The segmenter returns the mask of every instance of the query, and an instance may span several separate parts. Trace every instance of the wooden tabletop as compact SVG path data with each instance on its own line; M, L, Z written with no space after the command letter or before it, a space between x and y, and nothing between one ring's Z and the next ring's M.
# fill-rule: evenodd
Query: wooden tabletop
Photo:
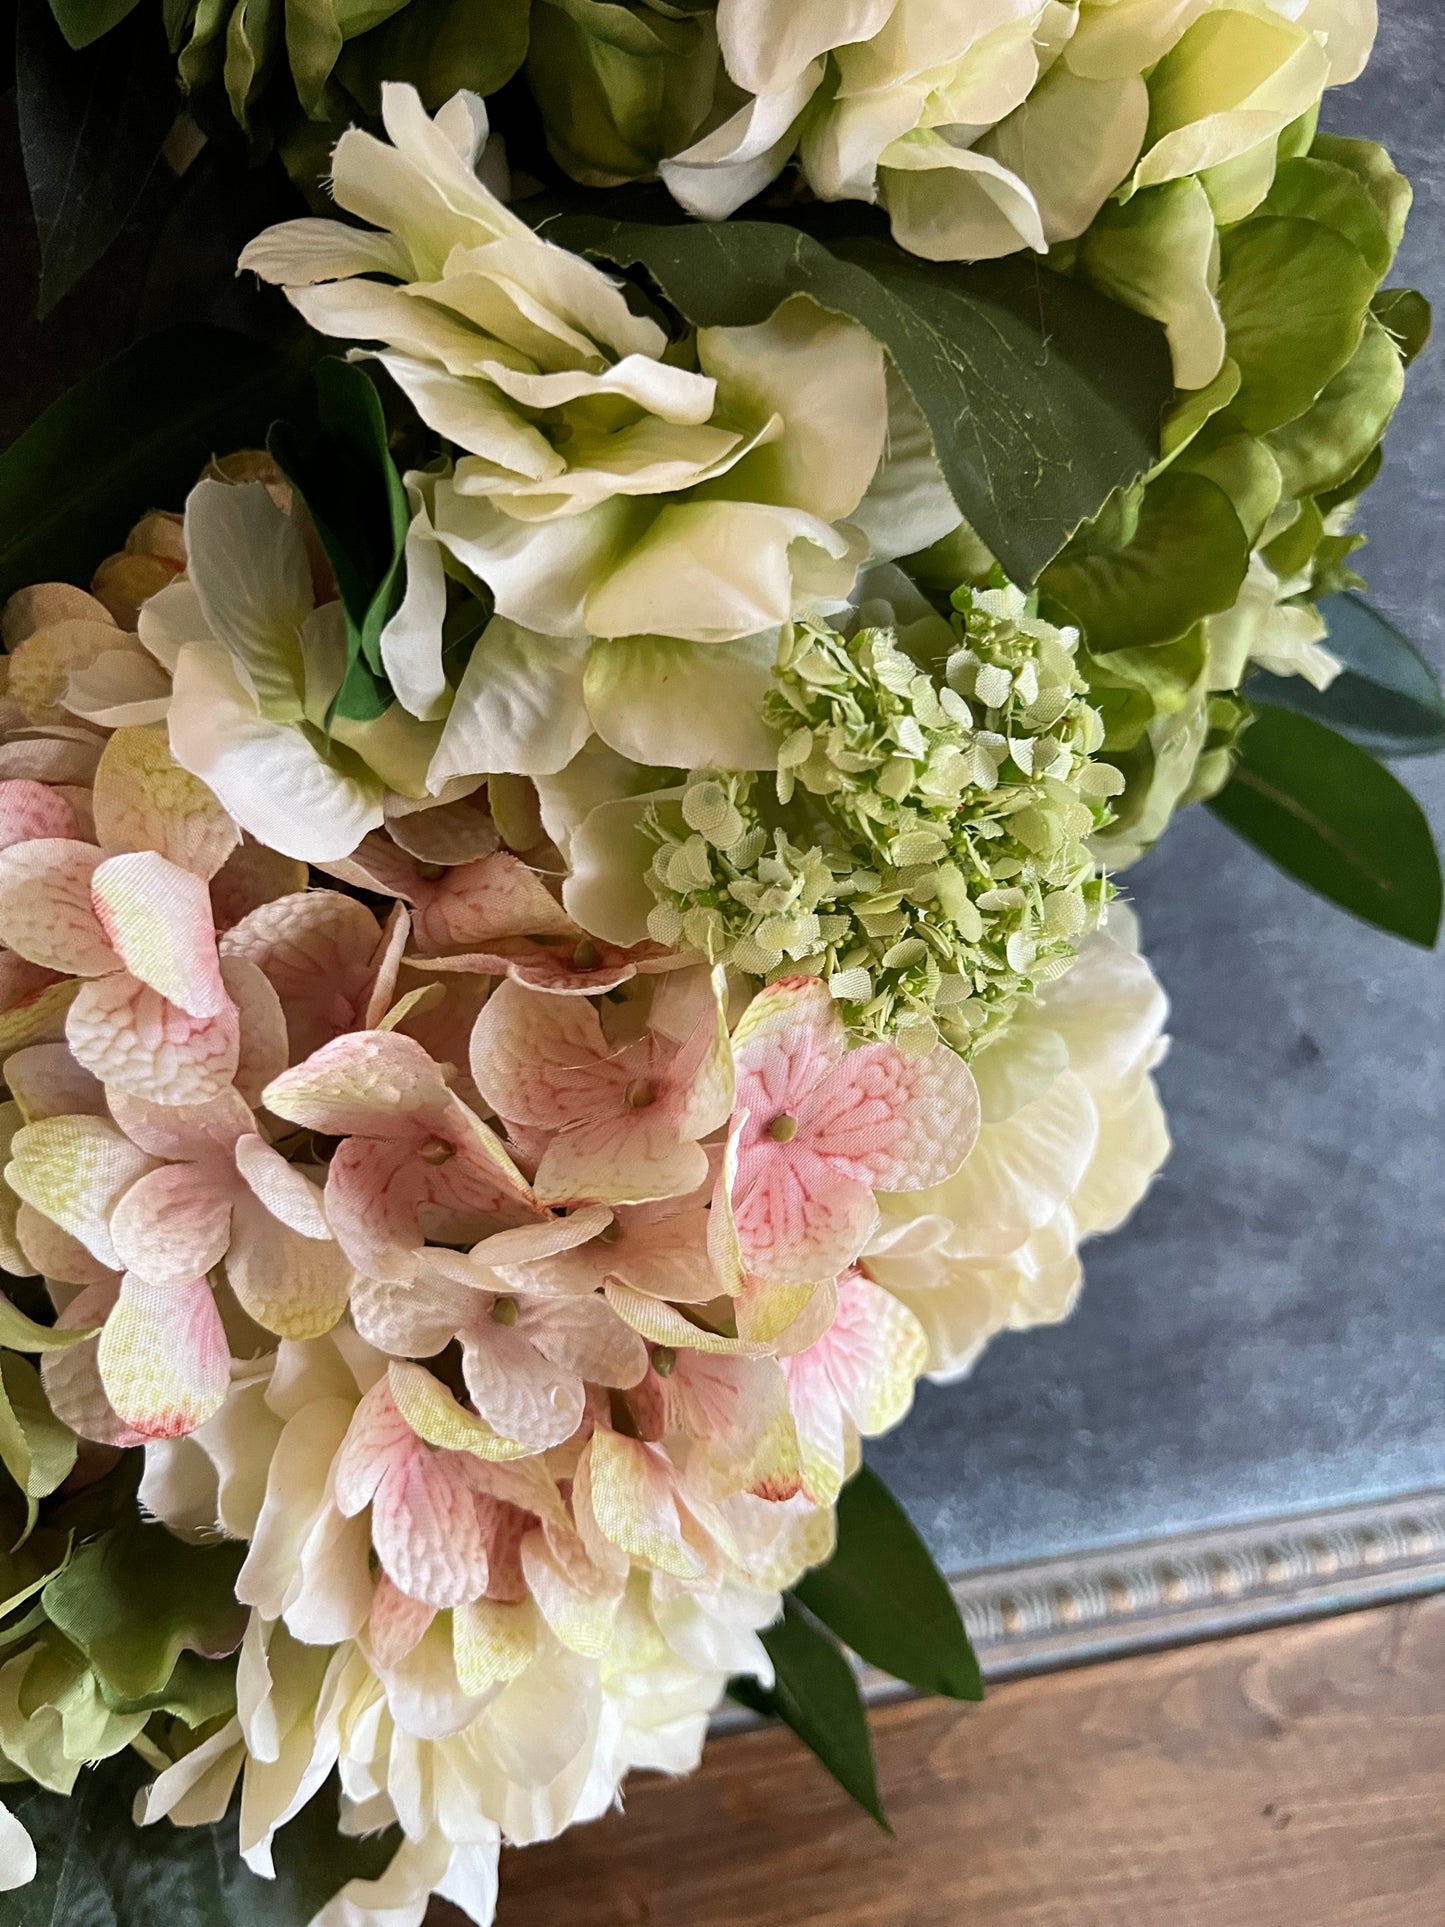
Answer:
M698 1776L678 1783L639 1776L629 1786L627 1812L572 1831L557 1843L504 1855L499 1927L972 1927L1439 1927L1445 1910L1445 1595L1356 1614L1002 1685L977 1709L915 1699L879 1709L874 1719L881 1785L897 1832L893 1843L856 1811L786 1734L767 1729L715 1739Z

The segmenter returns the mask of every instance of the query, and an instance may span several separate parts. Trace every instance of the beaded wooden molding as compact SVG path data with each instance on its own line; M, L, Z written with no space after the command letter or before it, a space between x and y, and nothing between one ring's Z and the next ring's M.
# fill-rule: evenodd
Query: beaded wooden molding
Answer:
M1445 1495L1443 1491L1222 1528L959 1576L952 1585L986 1675L998 1679L1365 1606L1445 1588Z

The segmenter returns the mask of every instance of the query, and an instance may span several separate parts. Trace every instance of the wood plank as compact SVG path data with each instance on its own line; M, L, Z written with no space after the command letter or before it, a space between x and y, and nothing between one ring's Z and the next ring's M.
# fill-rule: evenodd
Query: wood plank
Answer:
M787 1735L769 1729L718 1739L693 1780L633 1779L627 1809L545 1846L503 1855L501 1927L914 1927L1428 1927L1445 1920L1445 1595L1375 1610L1003 1685L978 1709L927 1701L896 1702L874 1716L881 1781L898 1835L893 1844L853 1808Z

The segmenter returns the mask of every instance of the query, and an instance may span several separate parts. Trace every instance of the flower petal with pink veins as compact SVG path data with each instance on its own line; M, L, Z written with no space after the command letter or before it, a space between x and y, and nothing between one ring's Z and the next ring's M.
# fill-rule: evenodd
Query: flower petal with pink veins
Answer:
M620 1311L598 1295L522 1301L517 1327L543 1355L557 1365L594 1384L621 1389L638 1383L647 1367L647 1350ZM656 1301L638 1297L637 1303L656 1305Z
M207 882L149 849L108 858L95 871L91 880L91 900L105 935L131 974L195 1018L215 1018L231 1008L218 965Z
M16 1269L23 1275L26 1271L43 1276L48 1282L87 1287L116 1278L113 1269L96 1258L79 1240L44 1216L28 1203L21 1203L15 1215L15 1237L27 1264Z
M276 993L259 970L244 958L221 956L220 976L236 1013L239 1033L237 1062L234 1074L235 1086L248 1104L259 1107L265 1087L286 1069L289 1060L286 1016Z
M448 1453L433 1453L413 1437L409 1449L390 1458L372 1502L371 1527L373 1544L384 1571L404 1593L440 1608L460 1606L486 1592L488 1564L473 1490L460 1464Z
M475 947L494 938L509 936L576 936L577 928L538 874L509 852L499 851L490 857L449 870L424 893L403 892L413 904L414 939L420 952L431 953L454 947Z
M768 1147L777 1154L758 1159L744 1150L739 1165L738 1187L733 1200L737 1232L747 1272L776 1283L820 1282L835 1276L858 1256L877 1222L878 1208L868 1185L845 1175L795 1142Z
M534 1189L544 1204L565 1204L585 1198L616 1206L690 1195L708 1175L707 1155L696 1142L678 1140L676 1120L661 1104L627 1113L625 1098L621 1112L557 1134L548 1145L539 1164Z
M274 1079L262 1096L267 1108L288 1121L333 1135L375 1138L408 1138L416 1133L415 1118L449 1105L453 1098L440 1067L416 1041L394 1032L367 1031L340 1036L318 1049L304 1062Z
M613 1214L607 1206L585 1206L564 1216L551 1217L537 1224L521 1226L496 1233L474 1246L469 1255L472 1260L491 1269L505 1267L515 1268L571 1250L600 1235L613 1220Z
M503 1463L532 1456L531 1448L498 1434L464 1409L433 1374L413 1362L393 1360L388 1368L386 1383L395 1407L418 1438L444 1451L466 1455L480 1461Z
M223 1165L171 1164L142 1176L123 1196L111 1217L110 1234L122 1266L129 1272L153 1285L178 1286L208 1273L225 1255L231 1238L232 1201L240 1187Z
M509 977L523 987L554 995L600 995L640 974L652 974L685 966L693 959L648 943L629 950L584 937L548 943L518 937L497 939L492 949L416 961L436 971L460 972Z
M735 1078L733 1057L725 1019L726 978L720 967L712 972L712 1000L679 1048L666 1074L667 1103L681 1135L694 1139L706 1136L727 1122L734 1100Z
M514 1289L551 1295L593 1292L612 1277L642 1293L679 1303L704 1303L722 1294L723 1287L713 1270L707 1249L708 1212L704 1209L688 1210L671 1217L640 1221L633 1211L626 1208L617 1220L621 1234L611 1241L604 1236L548 1257L502 1265L493 1257L485 1260ZM563 1223L571 1223L587 1214L575 1212Z
M95 1443L126 1449L145 1442L145 1436L119 1417L106 1394L100 1375L98 1360L99 1337L65 1350L46 1353L40 1360L40 1374L51 1412L80 1436ZM121 1280L112 1275L82 1291L56 1319L57 1329L82 1330L103 1326L116 1301Z
M0 782L0 849L39 839L77 841L77 826L74 810L56 790L40 782L19 779Z
M221 939L222 956L242 956L259 968L276 991L285 1011L292 1056L299 1061L343 1032L360 1028L381 928L371 911L356 899L335 891L317 890L290 895L262 905Z
M915 1383L927 1364L928 1340L920 1323L900 1301L856 1272L838 1281L838 1309L833 1324L813 1349L801 1357L821 1357L845 1410L865 1436L875 1436L898 1424L911 1405Z
M481 1012L471 1039L471 1074L487 1103L509 1121L553 1131L595 1119L611 1119L625 1096L627 1073L613 1063L615 1054L604 1036L596 1008L583 1000L549 998L508 981L500 984Z
M47 1118L20 1129L13 1140L4 1179L19 1197L80 1242L108 1269L122 1269L108 1227L119 1198L155 1164L107 1120L85 1115Z
M585 1393L580 1378L545 1358L517 1328L507 1328L484 1317L463 1334L463 1372L467 1389L480 1416L499 1433L538 1453L565 1441L576 1432L585 1411Z
M240 843L241 831L209 789L174 762L164 724L117 729L107 742L94 777L93 802L97 840L109 853L152 851L203 879L213 878Z
M370 985L360 1023L361 1029L379 1028L381 1016L391 1009L397 996L400 974L411 932L411 918L406 906L398 902L393 906L368 966ZM386 1028L398 1028L400 1023L391 1023ZM434 1008L439 999L424 1008Z
M119 968L119 960L97 916L91 895L92 877L103 860L103 852L91 845L66 839L46 838L17 844L0 852L0 942L30 962L74 976L100 977Z
M388 797L386 827L393 841L407 854L420 863L451 867L481 860L497 852L500 836L488 806L485 788L479 788L449 803L437 803L417 808L397 807L403 799Z
M236 1012L229 1005L216 1017L195 1018L125 972L86 983L72 1004L66 1022L66 1038L76 1059L107 1085L138 1096L181 1105L203 1104L222 1095L231 1085L239 1060L239 1026Z
M942 1181L957 1171L972 1148L979 1130L979 1098L971 1071L955 1053L942 1044L923 1057L909 1057L889 1043L866 1045L847 1053L829 1077L798 1105L798 1141L877 1191L917 1190Z
M607 1430L595 1431L587 1449L591 1511L597 1526L605 1538L639 1564L684 1581L697 1581L705 1575L705 1564L685 1538L674 1494L674 1475L667 1459L652 1446Z
M259 1200L243 1189L234 1205L230 1246L226 1261L226 1276L244 1310L264 1329L288 1340L315 1339L331 1329L345 1312L355 1273L338 1244L303 1236L276 1220Z
M374 1665L383 1671L392 1668L415 1649L436 1615L436 1608L424 1602L412 1599L398 1589L386 1573L381 1572L373 1596L368 1626L368 1640Z
M552 1632L564 1647L588 1659L603 1659L611 1646L623 1587L622 1579L595 1566L579 1536L569 1533L532 1530L523 1541L521 1555L523 1571L529 1591Z
M803 1490L816 1506L832 1507L850 1469L848 1439L842 1407L822 1359L806 1351L784 1364L798 1443Z
M224 1401L230 1380L230 1360L226 1336L209 1287L203 1278L181 1286L157 1287L129 1275L123 1278L119 1298L100 1338L98 1360L104 1389L119 1417L149 1439L184 1436L215 1414Z
M333 1236L326 1218L321 1188L253 1131L238 1137L235 1147L236 1166L244 1182L274 1218L307 1240L328 1240Z
M756 995L733 1029L732 1046L740 1080L759 1078L771 1109L749 1097L749 1107L767 1118L790 1110L844 1055L847 1043L845 1026L827 986L818 978L780 978Z

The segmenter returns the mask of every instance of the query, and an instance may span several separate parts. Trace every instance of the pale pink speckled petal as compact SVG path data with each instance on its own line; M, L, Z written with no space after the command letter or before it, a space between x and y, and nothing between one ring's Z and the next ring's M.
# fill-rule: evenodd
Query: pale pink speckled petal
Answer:
M123 971L85 984L69 1010L65 1035L76 1058L105 1084L134 1095L181 1105L202 1104L220 1096L230 1087L239 1059L239 1023L230 1005L217 1017L196 1018Z
M468 1392L480 1416L501 1435L539 1452L569 1439L582 1421L585 1401L582 1383L571 1371L561 1369L542 1356L517 1328L507 1328L484 1317L463 1334L463 1370Z
M210 893L216 930L228 931L265 903L305 889L307 881L307 866L301 861L271 850L248 836L227 858L219 871L210 880Z
M725 1019L726 977L720 968L712 973L712 1002L680 1046L665 1073L662 1100L673 1117L680 1136L697 1140L726 1124L734 1102L734 1063Z
M559 1133L549 1143L538 1166L534 1188L544 1203L559 1205L585 1200L622 1206L690 1194L707 1178L708 1156L697 1143L679 1139L675 1118L661 1103L632 1110L624 1098L621 1105L604 1115Z
M604 1206L588 1206L566 1215L548 1218L539 1223L501 1231L474 1246L469 1255L474 1262L492 1269L523 1266L573 1249L602 1233L614 1218L611 1210Z
M153 1169L153 1160L136 1147L110 1121L86 1115L47 1118L19 1130L13 1140L4 1179L18 1196L81 1243L108 1269L121 1269L109 1232L109 1220L120 1197L145 1173Z
M79 840L75 813L62 795L48 785L24 779L0 781L0 849L39 839Z
M394 1032L369 1031L341 1036L314 1052L306 1061L276 1078L264 1093L265 1106L288 1121L335 1135L380 1138L411 1137L415 1131L415 1118L449 1104L452 1095L438 1065L416 1041Z
M500 936L578 936L577 927L537 874L509 852L501 851L484 859L454 868L430 885L404 893L413 904L414 939L419 951L428 954L451 948L474 948Z
M74 976L98 977L120 968L118 958L96 914L91 897L92 876L103 860L103 852L91 845L65 839L42 839L17 844L0 852L0 943L30 962Z
M925 1056L911 1057L887 1043L866 1045L849 1052L799 1107L797 1140L877 1191L913 1191L942 1181L957 1172L977 1138L980 1114L977 1087L966 1063L941 1043Z
M511 1602L483 1596L456 1608L453 1613L453 1654L459 1687L470 1697L479 1697L520 1677L531 1664L536 1650L538 1616L530 1599Z
M368 965L370 988L360 1020L361 1028L377 1028L382 1018L396 1003L400 971L410 937L411 923L410 915L405 905L397 903L393 907Z
M369 1390L356 1407L331 1472L334 1502L344 1517L355 1517L370 1503L391 1458L411 1451L416 1438L396 1408L385 1379L380 1379Z
M259 1200L243 1189L234 1207L231 1242L226 1261L226 1276L243 1308L262 1328L288 1340L302 1341L319 1337L332 1328L344 1313L355 1274L338 1244L302 1236L273 1217Z
M46 1396L54 1415L83 1438L99 1444L125 1449L144 1443L144 1436L119 1417L105 1392L98 1368L99 1337L66 1350L47 1353L40 1359L40 1372ZM83 1330L103 1326L117 1299L121 1279L109 1273L104 1279L82 1291L56 1319L58 1329Z
M848 1472L848 1447L843 1410L822 1358L808 1351L783 1362L799 1449L802 1486L807 1495L817 1506L832 1506Z
M796 1141L769 1147L770 1155L757 1159L742 1158L734 1207L737 1231L746 1271L776 1283L820 1282L833 1277L858 1256L877 1222L878 1209L869 1186L844 1175Z
M231 1377L227 1339L208 1284L202 1278L180 1286L156 1287L128 1275L123 1279L120 1294L99 1341L99 1368L104 1389L119 1417L148 1439L184 1436L215 1414L225 1399Z
M111 1237L121 1263L126 1270L154 1285L178 1286L208 1273L225 1255L230 1241L232 1201L240 1187L223 1164L169 1164L138 1179L117 1204L111 1219Z
M358 1271L371 1278L406 1285L417 1276L422 1242L418 1210L427 1188L425 1170L415 1156L412 1138L395 1138L382 1141L351 1137L338 1148L329 1164L325 1194L325 1210L336 1239Z
M32 1271L49 1281L87 1287L116 1276L112 1268L93 1255L79 1240L27 1203L20 1203L15 1218L16 1239Z
M396 1666L418 1645L436 1615L436 1608L424 1602L412 1599L398 1589L386 1573L382 1572L378 1577L368 1622L367 1637L374 1664L383 1671Z
M540 1129L557 1130L596 1118L611 1119L625 1101L626 1073L617 1069L594 1007L583 999L555 999L508 981L501 984L483 1008L472 1034L470 1068L484 1100L505 1119Z
M381 928L371 910L354 898L335 891L315 890L289 895L264 904L226 934L221 944L222 956L241 956L260 969L279 996L285 1011L293 1059L302 1059L341 1033L361 1025L374 954L381 939Z
M765 1121L780 1112L788 1112L843 1054L847 1044L844 1024L829 990L819 978L778 979L755 996L734 1028L732 1041L739 1079L761 1078L766 1098L756 1104L749 1096L749 1107Z
M97 840L108 853L153 851L203 879L213 878L240 842L241 830L205 784L179 767L172 756L165 724L118 728L108 740L96 770L93 795Z
M601 1296L523 1301L516 1327L553 1364L591 1383L619 1389L637 1384L647 1367L648 1353L638 1336Z
M574 1534L533 1529L522 1542L521 1559L527 1586L549 1627L562 1645L586 1658L604 1659L612 1643L623 1583L618 1575L606 1572L591 1560L580 1537Z
M328 1240L332 1235L325 1213L322 1188L253 1131L238 1137L235 1146L236 1166L243 1180L272 1216L305 1239Z
M211 1159L227 1163L239 1138L255 1128L249 1107L236 1091L230 1087L208 1102L200 1105L163 1104L115 1090L109 1094L110 1111L116 1123L132 1141L151 1156L172 1161Z
M489 1567L478 1516L476 1496L461 1464L449 1453L433 1453L414 1439L410 1451L390 1458L372 1503L372 1539L382 1568L402 1592L439 1608L459 1606L485 1593Z
M675 1497L675 1475L665 1456L654 1447L607 1430L597 1430L587 1448L591 1516L604 1537L638 1564L685 1582L701 1580L707 1568L684 1535Z
M230 1008L219 969L206 880L180 868L155 852L147 850L111 857L97 867L91 879L91 902L107 939L131 974L195 1018L215 1018Z
M927 1363L928 1341L920 1322L897 1298L854 1271L838 1281L838 1307L832 1326L803 1357L821 1360L845 1410L864 1436L874 1436L899 1423L911 1404L915 1383Z

